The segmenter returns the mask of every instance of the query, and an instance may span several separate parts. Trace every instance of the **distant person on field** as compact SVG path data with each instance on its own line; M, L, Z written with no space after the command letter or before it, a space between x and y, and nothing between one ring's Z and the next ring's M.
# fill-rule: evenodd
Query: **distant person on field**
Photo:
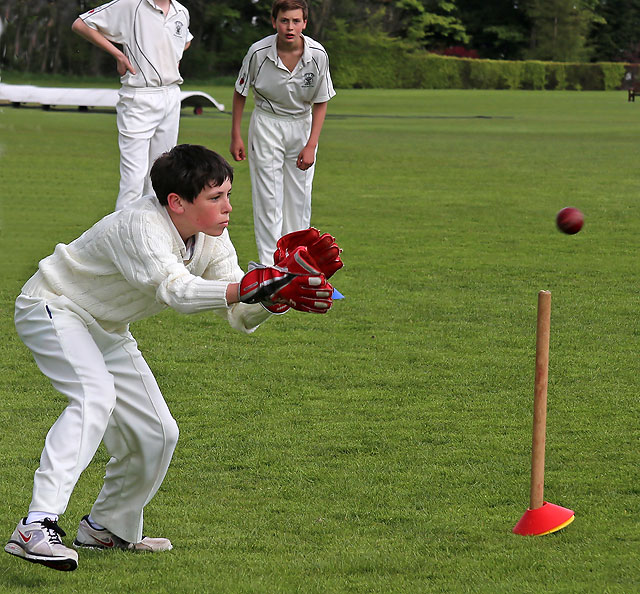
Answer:
M233 169L220 155L198 145L179 145L157 159L150 172L155 193L103 218L69 245L58 244L52 254L40 261L37 271L23 287L14 307L17 333L31 351L38 366L69 403L48 433L34 480L32 498L27 516L20 520L4 550L9 554L62 571L77 569L78 553L63 544L58 519L65 511L79 477L103 442L110 456L102 488L90 512L80 520L74 547L157 552L173 548L169 539L143 537L143 511L164 480L178 437L178 429L153 375L130 332L129 324L171 308L185 314L213 311L240 332L251 333L274 313L283 313L291 307L304 312L325 313L332 305L333 287L325 280L342 265L339 248L328 234L321 237L315 229L280 240L280 268L254 266L246 275L241 269L228 232Z
M72 25L73 31L105 51L115 58L122 85L116 109L120 158L120 187L115 209L120 209L139 197L152 191L149 176L149 169L155 158L177 144L181 103L180 85L183 81L179 71L179 63L184 51L188 48L193 38L189 30L189 11L175 0L115 0L80 15Z
M311 216L311 198L316 152L327 109L327 103L335 94L330 75L328 54L321 44L302 34L307 25L308 9L305 0L276 0L272 6L272 23L276 33L253 44L246 55L236 82L234 93L230 153L237 162L248 158L241 132L242 115L249 90L253 88L255 107L251 117L248 138L248 154L251 178L255 236L260 262L271 265L276 242L281 235L309 227Z

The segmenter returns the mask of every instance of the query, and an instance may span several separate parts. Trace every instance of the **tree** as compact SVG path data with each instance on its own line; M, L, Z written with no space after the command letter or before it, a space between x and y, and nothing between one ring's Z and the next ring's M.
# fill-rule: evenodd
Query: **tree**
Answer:
M640 61L640 0L601 0L595 10L600 20L594 24L589 37L589 42L598 61L623 61L636 62Z
M324 37L323 33L325 28L329 23L330 18L333 11L333 0L320 0L311 4L310 17L311 37L318 40L322 39Z
M205 78L213 76L236 74L244 55L251 44L270 32L271 27L269 16L269 7L266 2L248 2L244 0L231 0L211 2L207 0L189 0L184 2L189 10L191 19L189 28L194 37L194 41L181 62L181 71L186 78Z
M439 50L450 46L466 44L469 40L465 27L459 18L455 2L447 0L397 0L390 11L392 20L391 25L388 32L394 37L399 37L426 49Z
M370 38L402 40L407 48L442 51L451 46L462 45L479 52L481 57L502 59L583 60L640 60L640 0L471 0L309 0L310 12L307 34L323 43L339 29L349 48L345 56L358 51L357 35L364 34ZM70 27L76 16L106 0L3 0L0 6L3 33L0 37L0 66L23 72L37 72L117 76L112 58L72 33ZM189 79L236 74L242 59L251 43L273 32L270 18L271 0L183 0L191 13L190 28L195 38L181 65L182 73Z
M469 46L478 51L482 58L518 60L522 58L528 46L530 23L528 16L520 5L512 0L493 0L480 3L476 0L457 0L460 16L470 37Z
M594 22L599 22L603 19L595 12L598 0L527 0L524 7L531 24L529 49L524 56L530 59L560 61L581 61L589 59L591 52L587 44L587 37L590 29Z
M71 32L71 24L79 14L87 9L86 0L79 0L75 2L55 2L51 0L31 0L27 2L16 0L5 0L0 10L3 26L1 61L2 65L22 72L73 73L96 74L102 73L107 61L97 48L86 47L86 43ZM115 73L115 68L109 58L110 73Z

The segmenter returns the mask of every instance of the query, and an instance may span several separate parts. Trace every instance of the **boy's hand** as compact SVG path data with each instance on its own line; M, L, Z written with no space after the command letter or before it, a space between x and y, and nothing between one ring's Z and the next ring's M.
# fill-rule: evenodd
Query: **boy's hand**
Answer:
M274 254L274 262L276 266L283 267L284 260L297 248L301 246L306 247L308 254L317 267L324 275L327 280L338 270L343 267L343 263L340 257L342 251L336 243L334 237L327 233L321 235L317 229L312 227L307 229L290 233L280 238L277 243L277 248Z
M275 313L283 313L278 305L287 305L299 311L315 313L325 313L331 307L333 288L326 280L322 274L313 275L288 272L279 268L258 266L249 271L241 280L239 286L239 301L246 303L261 303L271 311Z
M127 71L134 75L136 74L136 72L129 60L123 53L122 56L118 56L116 59L117 63L117 71L120 76L124 76Z
M235 161L241 161L246 159L246 153L244 143L242 138L233 138L230 147L230 152Z
M305 146L298 156L296 163L297 168L303 171L309 169L313 164L315 160L315 148L307 146Z

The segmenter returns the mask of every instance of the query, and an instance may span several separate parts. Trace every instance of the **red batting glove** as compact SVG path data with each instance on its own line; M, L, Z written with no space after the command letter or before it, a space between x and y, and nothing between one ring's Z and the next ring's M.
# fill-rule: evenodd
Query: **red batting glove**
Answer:
M299 246L290 251L285 258L282 259L276 267L287 272L298 274L319 275L323 275L322 271L314 258L310 255L307 247L303 246Z
M277 242L277 248L274 254L274 262L278 263L278 262L286 257L290 251L300 246L305 246L307 247L319 239L320 235L319 230L313 227L310 228L290 233L283 236Z
M282 262L298 247L306 247L310 256L324 275L327 280L338 270L343 266L340 256L341 250L331 235L327 233L321 235L317 229L311 227L307 229L290 233L280 238L277 243L277 247L274 253L274 263L278 266L282 266Z
M290 286L276 294L274 298L283 298L288 305L299 311L311 313L325 313L331 308L333 301L333 288L322 275L320 276L301 275L296 277L296 279Z
M322 278L324 282L323 286L318 286L316 295L310 299L307 294L303 294L299 295L297 300L291 306L301 311L320 313L324 313L332 306L333 298L333 287L327 282L315 260L310 255L307 248L301 245L292 250L285 259L280 262L279 269L289 272L305 276L318 277Z
M289 304L283 303L275 303L270 305L265 302L261 302L262 306L269 311L274 314L279 315L286 313L290 308Z
M239 301L246 303L261 303L268 309L274 313L283 313L281 306L284 304L300 311L315 313L325 313L332 305L333 288L320 273L308 274L297 274L273 267L266 267L260 266L249 271L240 281L239 294Z
M267 301L277 292L293 282L297 275L272 267L259 266L252 269L244 275L240 282L239 291L239 301L245 303L253 304Z
M314 259L319 266L326 278L329 279L338 270L343 267L343 263L340 257L342 251L337 244L334 237L327 233L325 233L308 248L309 253Z

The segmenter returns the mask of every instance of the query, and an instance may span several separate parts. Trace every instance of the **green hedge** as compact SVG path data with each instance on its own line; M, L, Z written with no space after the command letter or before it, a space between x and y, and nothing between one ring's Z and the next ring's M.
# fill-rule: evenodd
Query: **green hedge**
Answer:
M363 33L353 36L345 35L343 28L339 26L325 43L330 57L334 86L341 88L415 88L438 89L501 89L558 90L620 90L628 65L622 63L569 63L530 61L506 61L471 59L441 56L413 49L404 42Z

